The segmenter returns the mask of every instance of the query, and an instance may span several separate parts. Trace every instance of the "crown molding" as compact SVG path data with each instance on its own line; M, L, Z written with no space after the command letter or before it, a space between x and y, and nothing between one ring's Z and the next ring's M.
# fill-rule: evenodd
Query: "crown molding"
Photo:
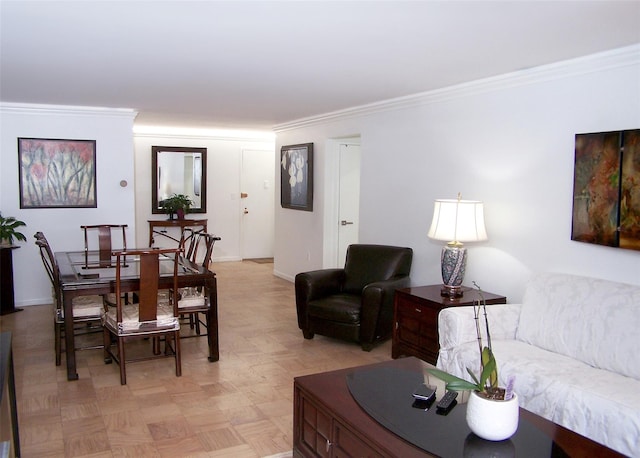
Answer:
M189 128L178 128L155 126L134 126L134 138L155 138L178 139L220 140L231 141L260 142L275 142L275 133L271 131L256 131L233 129L211 129Z
M394 98L295 120L273 126L274 133L346 119L436 103L505 89L588 74L618 68L640 64L640 43L630 46L551 64L521 70L505 74L402 97Z
M50 105L42 104L14 103L8 102L0 102L0 112L4 113L25 114L33 115L35 114L65 116L89 116L112 117L121 117L133 119L137 116L138 112L132 109L124 108L91 107L79 106Z

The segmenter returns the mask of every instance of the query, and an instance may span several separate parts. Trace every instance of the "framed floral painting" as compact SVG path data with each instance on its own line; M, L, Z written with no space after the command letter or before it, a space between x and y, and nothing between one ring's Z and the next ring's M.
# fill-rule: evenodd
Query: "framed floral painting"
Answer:
M78 140L23 138L18 138L20 208L26 209L33 208L97 208L96 183L96 140Z
M313 143L284 146L281 149L281 207L286 208L307 211L313 211Z

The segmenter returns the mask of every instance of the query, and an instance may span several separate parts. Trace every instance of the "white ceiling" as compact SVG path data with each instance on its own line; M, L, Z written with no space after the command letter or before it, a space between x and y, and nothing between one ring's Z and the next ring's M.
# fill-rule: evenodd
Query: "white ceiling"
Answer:
M634 44L640 42L640 1L477 1L143 1L1 1L0 100L8 102L138 109L137 125L264 128L310 116L435 89Z

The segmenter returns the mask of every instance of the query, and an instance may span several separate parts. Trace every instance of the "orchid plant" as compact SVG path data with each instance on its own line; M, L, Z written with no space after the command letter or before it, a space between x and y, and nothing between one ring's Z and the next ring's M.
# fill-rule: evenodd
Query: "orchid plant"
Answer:
M473 383L461 378L447 373L438 369L427 369L427 372L446 382L446 389L457 391L473 390L490 399L505 399L505 389L498 387L498 379L497 364L492 350L491 337L486 309L486 301L482 290L474 281L473 283L479 292L480 298L477 303L473 305L474 315L480 359L480 373L479 377L475 375L471 369L466 368L473 381ZM483 316L487 339L487 345L483 347L483 342L481 330L481 316Z

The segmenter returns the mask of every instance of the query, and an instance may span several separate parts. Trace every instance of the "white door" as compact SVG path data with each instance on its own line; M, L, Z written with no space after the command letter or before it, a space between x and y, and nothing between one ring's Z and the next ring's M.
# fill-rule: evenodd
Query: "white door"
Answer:
M347 248L351 244L358 243L359 221L360 181L360 145L354 144L340 144L339 151L339 206L338 210L339 218L338 222L339 226L338 235L338 253L337 266L344 266Z
M241 197L240 202L241 207L242 259L269 258L273 257L274 233L274 193L275 155L274 151L243 150L242 157Z

